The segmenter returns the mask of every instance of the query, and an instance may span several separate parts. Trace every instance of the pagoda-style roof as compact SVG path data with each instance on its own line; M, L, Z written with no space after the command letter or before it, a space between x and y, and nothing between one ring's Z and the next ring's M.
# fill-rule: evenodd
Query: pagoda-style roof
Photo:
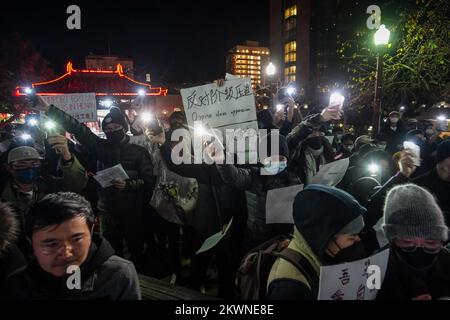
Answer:
M127 76L123 72L122 65L118 64L115 71L107 70L78 70L74 69L72 63L68 62L66 66L66 73L58 78L49 81L31 84L33 89L38 95L57 95L73 93L89 93L94 92L98 96L127 96L131 97L145 94L147 96L167 96L168 89L160 87L153 87L148 84L139 82ZM17 87L15 93L17 96L26 95L29 88L21 87Z

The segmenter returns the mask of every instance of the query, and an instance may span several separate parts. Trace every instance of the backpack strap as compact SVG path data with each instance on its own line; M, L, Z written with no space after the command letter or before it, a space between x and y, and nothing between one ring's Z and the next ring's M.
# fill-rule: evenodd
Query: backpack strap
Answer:
M311 289L314 293L318 293L319 278L315 270L309 261L300 253L290 248L286 248L280 252L273 252L274 255L287 261L294 265L305 277L311 287Z

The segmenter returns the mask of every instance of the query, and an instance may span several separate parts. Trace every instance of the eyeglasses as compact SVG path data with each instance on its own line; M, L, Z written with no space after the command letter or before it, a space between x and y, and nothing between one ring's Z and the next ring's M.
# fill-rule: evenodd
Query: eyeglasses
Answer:
M396 243L397 247L401 250L406 253L411 253L416 252L418 248L423 248L423 251L429 254L435 254L439 252L443 247L443 246L442 242L438 241L431 241L428 243L424 243L421 245L414 245L415 243L409 241L397 240Z
M91 239L91 235L80 235L66 241L52 241L47 243L41 244L40 245L40 249L43 254L48 255L54 255L60 253L62 248L66 249L69 245L72 250L76 250L81 248L85 243Z

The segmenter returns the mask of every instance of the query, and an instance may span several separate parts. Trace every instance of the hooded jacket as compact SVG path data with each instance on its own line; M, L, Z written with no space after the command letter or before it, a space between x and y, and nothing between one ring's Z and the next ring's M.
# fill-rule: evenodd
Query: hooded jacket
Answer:
M15 243L19 229L19 224L13 211L7 206L0 203L0 299L8 299L10 295L12 295L23 298L25 297L24 292L19 289L30 281L25 271L27 267L27 263L24 256L14 243Z
M321 264L329 264L325 251L330 241L346 226L362 217L366 210L350 195L343 191L336 188L319 185L310 185L296 196L293 207L294 213L295 233L289 247L303 255L316 272L317 279L319 279ZM271 269L268 281L268 299L277 300L317 300L319 283L308 283L306 276L292 264L286 260L278 258Z
M85 300L141 300L141 295L138 277L133 263L114 255L114 251L109 243L105 239L94 233L92 240L87 259L80 267L81 281L81 289L68 290L67 285L67 277L57 278L47 273L41 269L36 260L31 261L28 271L32 279L32 284L28 298L31 299Z

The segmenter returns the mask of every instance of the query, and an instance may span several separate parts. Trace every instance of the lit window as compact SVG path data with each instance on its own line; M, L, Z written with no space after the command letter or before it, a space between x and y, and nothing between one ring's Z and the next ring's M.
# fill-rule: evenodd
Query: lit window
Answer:
M293 16L296 16L297 14L297 6L295 5L290 7L286 9L285 10L285 19L287 19Z

